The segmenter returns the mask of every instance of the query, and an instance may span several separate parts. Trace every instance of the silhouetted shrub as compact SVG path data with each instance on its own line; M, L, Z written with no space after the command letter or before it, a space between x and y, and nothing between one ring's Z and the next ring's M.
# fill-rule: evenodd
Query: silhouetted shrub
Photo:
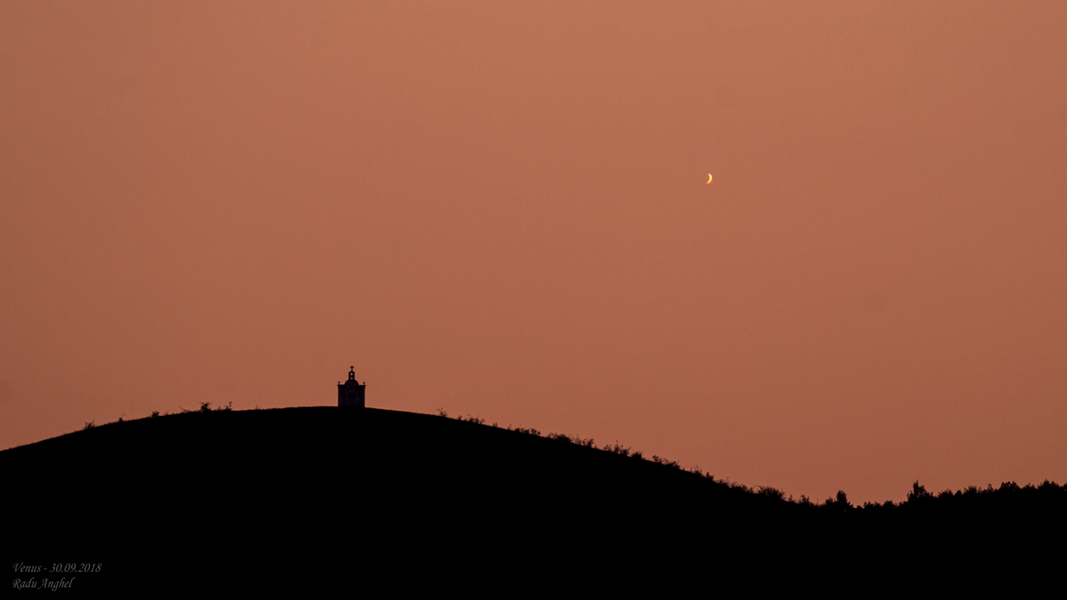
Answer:
M596 444L592 438L583 439L579 436L575 435L572 439L572 443L582 446L592 448L596 448Z
M651 461L662 465L672 467L681 470L682 468L677 462L666 459L657 455L653 455Z
M199 412L207 412L211 411L211 406L210 402L202 402L200 408L199 407Z
M160 415L159 411L153 411L150 416L150 418L154 418L160 416Z
M757 494L764 496L780 500L784 500L785 496L784 492L773 487L767 486L761 486L756 488Z
M95 421L91 421L89 422L85 422L83 429L83 430L87 430L92 428L95 427Z

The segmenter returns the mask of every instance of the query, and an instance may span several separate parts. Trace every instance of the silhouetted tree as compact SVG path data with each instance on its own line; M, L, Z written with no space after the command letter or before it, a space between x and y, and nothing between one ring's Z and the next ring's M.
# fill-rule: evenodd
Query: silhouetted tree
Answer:
M836 512L845 512L853 508L849 502L846 493L843 491L838 491L835 498L828 498L823 506Z
M926 490L924 486L920 485L918 481L914 481L913 488L907 495L907 503L923 501L932 497L930 493Z

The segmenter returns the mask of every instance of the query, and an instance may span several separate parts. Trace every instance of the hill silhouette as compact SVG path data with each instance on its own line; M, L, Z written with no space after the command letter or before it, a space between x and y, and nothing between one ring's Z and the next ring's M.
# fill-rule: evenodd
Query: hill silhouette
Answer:
M321 407L242 411L200 411L108 424L0 452L0 472L5 480L9 565L104 564L99 573L77 573L81 589L193 589L221 585L268 591L281 587L338 589L356 580L405 587L465 574L481 581L584 583L591 586L692 577L731 577L740 582L762 573L821 579L843 570L880 576L942 573L947 564L959 560L973 569L1023 558L1035 568L1062 557L1062 549L1043 550L1040 542L1063 534L1067 490L1053 484L930 495L917 484L907 503L853 509L843 494L821 506L789 502L656 462L576 443L444 417L375 409Z

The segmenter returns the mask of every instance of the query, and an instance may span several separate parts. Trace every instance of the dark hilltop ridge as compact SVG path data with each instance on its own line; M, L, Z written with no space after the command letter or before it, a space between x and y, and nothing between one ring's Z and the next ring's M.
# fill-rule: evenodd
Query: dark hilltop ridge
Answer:
M658 458L651 460L616 446L598 450L590 440L485 425L479 421L365 408L329 407L214 412L206 403L201 410L103 425L0 452L0 470L4 483L5 553L9 565L103 564L99 573L77 575L83 590L195 588L213 584L268 591L281 586L337 588L360 580L418 587L461 575L475 581L573 582L601 586L661 578L728 578L754 585L800 578L837 577L838 570L899 579L946 573L949 564L965 565L968 572L1041 573L1063 560L1067 487L1048 482L1036 487L1010 484L929 495L917 482L905 503L851 507L843 493L821 504L789 501L776 490L730 485Z

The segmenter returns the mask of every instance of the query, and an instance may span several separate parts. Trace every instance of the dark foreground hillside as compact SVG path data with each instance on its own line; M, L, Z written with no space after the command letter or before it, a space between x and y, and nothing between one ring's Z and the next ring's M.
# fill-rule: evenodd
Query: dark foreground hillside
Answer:
M5 483L5 562L9 565L76 565L71 573L30 572L11 576L41 580L73 577L81 590L156 590L220 586L237 591L269 591L283 587L344 589L373 584L397 589L494 585L620 587L692 580L758 586L811 583L839 585L854 575L911 579L962 568L970 572L1012 564L1040 577L1049 562L1062 560L1065 504L1063 492L969 503L914 502L894 509L860 511L800 505L738 489L664 465L537 436L440 417L380 410L325 407L246 411L195 412L111 424L0 452L0 475ZM103 565L98 573L85 573L83 565Z

